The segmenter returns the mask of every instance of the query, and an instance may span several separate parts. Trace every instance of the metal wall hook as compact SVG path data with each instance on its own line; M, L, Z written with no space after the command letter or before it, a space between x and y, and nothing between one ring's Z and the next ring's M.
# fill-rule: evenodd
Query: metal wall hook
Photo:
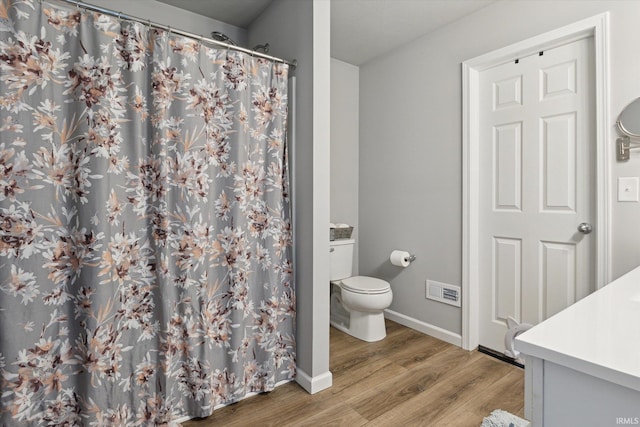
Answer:
M640 141L638 137L631 137L626 135L617 138L616 143L616 157L618 161L625 161L630 159L630 154L631 150L636 150L640 149Z
M259 44L253 47L252 49L253 51L257 51L262 50L265 54L270 52L269 51L270 47L269 43L264 43L266 44Z

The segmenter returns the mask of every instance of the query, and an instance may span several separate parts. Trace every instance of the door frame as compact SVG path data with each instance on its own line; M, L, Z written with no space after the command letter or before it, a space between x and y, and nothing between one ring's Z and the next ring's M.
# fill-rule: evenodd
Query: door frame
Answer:
M479 74L484 70L523 57L588 37L594 37L596 126L595 136L596 150L596 216L595 225L596 233L596 290L610 282L610 177L609 110L609 11L600 14L471 59L462 63L463 125L463 196L462 311L462 348L473 351L479 344L479 215L479 132Z

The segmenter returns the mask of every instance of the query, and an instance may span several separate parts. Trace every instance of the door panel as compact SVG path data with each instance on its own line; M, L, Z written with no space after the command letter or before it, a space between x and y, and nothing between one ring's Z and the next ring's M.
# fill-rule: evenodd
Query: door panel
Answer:
M480 286L480 345L503 352L507 316L519 321L536 324L595 290L595 238L597 230L588 235L580 234L576 229L580 222L595 223L595 155L592 39L588 38L480 72L479 116L480 124L479 224Z
M575 212L576 200L576 155L577 151L576 130L576 112L542 118L542 156L541 169L539 173L543 180L541 199L543 201L541 211L558 211Z
M506 321L507 317L511 316L517 319L520 319L520 306L521 302L520 295L521 285L520 280L521 276L522 248L522 242L520 239L498 238L494 238L494 253L495 271L493 275L494 279L493 283L494 307L492 321L501 324Z
M521 180L522 170L521 123L514 123L496 127L494 135L494 144L495 162L493 167L495 188L494 192L495 210L521 210Z
M499 109L506 108L513 106L518 106L522 104L522 75L517 75L519 76L510 77L504 80L493 83L494 95L493 97L494 101L494 111Z
M541 99L546 100L555 96L576 94L576 61L572 60L565 63L554 65L540 70L542 81L540 86L542 90Z
M576 301L576 244L545 242L540 243L541 249L541 263L542 267L541 276L541 286L543 293L543 303L544 301L543 314L544 318L548 318L570 305Z

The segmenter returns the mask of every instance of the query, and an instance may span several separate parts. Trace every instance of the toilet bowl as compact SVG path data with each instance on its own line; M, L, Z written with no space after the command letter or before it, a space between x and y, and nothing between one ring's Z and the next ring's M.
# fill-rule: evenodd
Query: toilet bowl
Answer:
M354 239L331 241L331 325L340 330L359 339L369 342L382 340L386 335L386 331L383 311L391 305L393 294L389 283L380 279L364 276L351 276Z

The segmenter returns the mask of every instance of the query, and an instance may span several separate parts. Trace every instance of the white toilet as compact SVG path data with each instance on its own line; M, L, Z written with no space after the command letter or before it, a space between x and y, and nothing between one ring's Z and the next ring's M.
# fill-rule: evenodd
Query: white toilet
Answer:
M340 330L359 339L369 342L382 340L386 335L383 310L389 307L392 301L392 291L389 283L373 277L359 276L350 277L352 274L354 239L330 241L331 318L331 325Z

